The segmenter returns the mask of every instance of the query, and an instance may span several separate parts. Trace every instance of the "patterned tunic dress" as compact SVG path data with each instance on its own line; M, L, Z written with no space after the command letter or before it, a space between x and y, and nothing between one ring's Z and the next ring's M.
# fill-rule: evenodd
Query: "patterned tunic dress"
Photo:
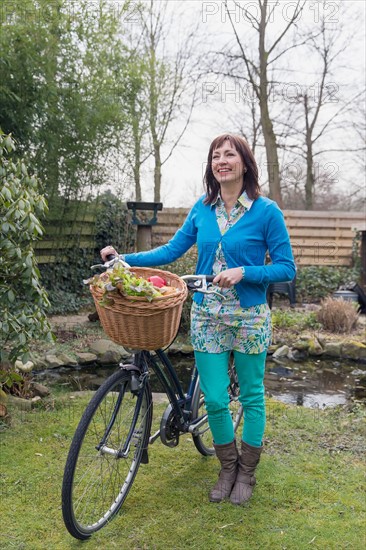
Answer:
M235 286L228 288L218 289L225 299L215 294L205 295L201 304L193 303L191 313L191 336L193 348L197 351L212 353L220 353L233 350L247 354L258 354L266 350L271 342L271 314L267 303L245 308L241 307ZM216 211L217 221L222 235L244 215L250 209L252 202L244 192L238 199L232 210L229 217L226 211L224 203L219 196L216 203ZM213 267L214 276L228 267L219 243Z

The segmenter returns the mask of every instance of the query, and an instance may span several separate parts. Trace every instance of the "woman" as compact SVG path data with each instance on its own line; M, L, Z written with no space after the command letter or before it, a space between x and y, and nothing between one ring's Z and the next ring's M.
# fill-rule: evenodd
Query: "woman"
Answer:
M197 242L198 251L197 274L215 275L214 284L219 285L224 296L195 294L191 314L191 337L215 448L221 467L218 480L209 495L210 501L219 502L228 498L234 504L241 504L250 499L256 481L254 475L263 447L262 439L265 427L264 375L266 354L271 338L271 316L266 300L266 291L269 283L288 281L294 278L296 270L284 218L276 203L260 195L256 161L246 141L239 136L227 134L214 138L209 150L207 166L204 179L206 194L199 199L189 213L183 225L168 243L153 250L126 255L125 260L132 266L158 266L173 262ZM244 423L241 445L241 454L237 453L232 420L228 409L229 398L227 389L229 385L228 365L230 352L233 352L240 389L240 400L244 410ZM112 247L108 246L101 251L103 261L110 253L117 253ZM265 264L267 250L272 264Z

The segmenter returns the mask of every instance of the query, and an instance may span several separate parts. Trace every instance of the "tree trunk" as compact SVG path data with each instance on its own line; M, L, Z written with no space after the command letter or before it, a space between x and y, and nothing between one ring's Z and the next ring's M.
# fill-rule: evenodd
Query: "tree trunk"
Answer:
M160 144L156 143L155 145L154 143L154 158L155 162L154 173L154 202L160 202L161 198L160 199L161 191L161 161L160 148Z
M309 116L308 97L305 93L304 98L305 119L306 125L305 135L306 141L306 160L307 166L305 186L305 206L306 210L313 210L313 197L315 181L314 174L313 165L314 159L313 161L312 134L312 126L309 125Z
M135 201L142 201L141 182L140 178L141 156L141 136L139 132L139 121L136 112L135 105L133 105L132 114L133 118L132 123L133 138L134 146L134 162L133 171L135 186Z
M276 202L281 209L283 205L280 182L279 163L278 159L277 144L272 122L269 112L268 99L268 80L267 76L268 58L268 53L265 48L266 18L267 4L266 0L261 7L261 16L259 32L259 52L260 70L259 99L261 115L261 122L266 151L268 180L269 186L269 197Z
M283 203L280 182L279 165L276 138L271 120L269 114L267 101L261 99L260 103L261 107L261 124L265 143L267 162L267 168L269 187L269 196L272 200L276 201L279 207L283 208Z

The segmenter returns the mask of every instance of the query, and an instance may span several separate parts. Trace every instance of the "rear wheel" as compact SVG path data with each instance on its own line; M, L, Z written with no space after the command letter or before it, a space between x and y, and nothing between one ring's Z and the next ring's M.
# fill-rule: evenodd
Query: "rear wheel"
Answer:
M81 540L89 538L91 534L105 526L120 509L131 487L148 444L152 415L152 401L150 388L147 383L142 390L142 395L137 396L131 392L131 373L121 369L112 375L99 389L91 400L80 421L71 444L65 468L62 491L62 508L65 525L72 536Z

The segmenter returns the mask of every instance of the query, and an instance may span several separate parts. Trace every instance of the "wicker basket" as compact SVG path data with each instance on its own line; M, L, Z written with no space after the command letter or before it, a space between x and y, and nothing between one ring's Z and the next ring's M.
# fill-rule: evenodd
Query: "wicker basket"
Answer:
M183 304L188 294L186 283L176 275L167 271L149 268L140 268L134 267L129 270L139 277L147 278L153 275L158 275L165 279L168 286L172 286L178 289L177 293L159 297L150 302L145 297L123 296L117 291L110 292L108 296L114 300L113 305L103 306L99 303L103 297L103 290L90 286L90 290L103 328L107 335L115 342L127 348L153 350L165 347L171 343L178 331Z

